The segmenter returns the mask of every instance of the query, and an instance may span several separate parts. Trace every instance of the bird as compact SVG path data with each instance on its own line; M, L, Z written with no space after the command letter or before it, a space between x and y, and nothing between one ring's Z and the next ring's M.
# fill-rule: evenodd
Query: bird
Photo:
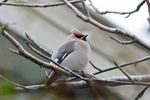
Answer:
M72 29L71 32L71 34L66 38L65 42L56 49L53 53L51 57L52 60L64 66L65 67L66 67L75 72L79 72L77 73L82 74L87 65L88 65L90 57L90 53L91 51L90 46L86 39L88 35L87 34L85 35L76 29ZM49 88L48 87L62 76L63 76L62 74L58 72L53 70L50 75L49 79L48 80L45 84L45 88ZM54 63L50 62L50 64L56 65Z

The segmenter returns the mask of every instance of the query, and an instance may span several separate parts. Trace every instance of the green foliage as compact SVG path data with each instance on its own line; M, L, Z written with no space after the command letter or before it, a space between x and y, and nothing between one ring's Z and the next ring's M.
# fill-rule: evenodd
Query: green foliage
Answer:
M7 95L11 95L16 93L16 90L15 90L13 85L10 83L2 81L0 84L0 95L2 96Z
M2 34L3 30L2 26L1 28L0 26L0 34Z

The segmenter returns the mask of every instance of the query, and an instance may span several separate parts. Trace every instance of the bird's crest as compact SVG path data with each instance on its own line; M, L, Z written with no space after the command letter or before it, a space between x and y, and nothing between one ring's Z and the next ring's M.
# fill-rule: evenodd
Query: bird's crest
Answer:
M82 37L85 35L83 34L79 31L76 29L72 29L71 32L72 33L77 37L81 38Z

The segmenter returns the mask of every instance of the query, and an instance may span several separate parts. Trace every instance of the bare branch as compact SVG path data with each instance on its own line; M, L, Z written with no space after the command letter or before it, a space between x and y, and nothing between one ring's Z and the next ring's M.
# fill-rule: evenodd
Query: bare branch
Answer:
M0 5L15 6L18 7L36 7L34 8L38 7L43 8L49 7L53 7L63 5L66 3L62 2L55 3L47 4L32 4L18 3L12 3L4 2L0 2ZM70 1L70 3L78 3L82 1L80 0L74 0Z
M89 62L93 67L94 68L99 71L101 72L102 70L97 67L93 64L91 60Z
M94 75L88 74L90 73L85 73L86 77L87 75L91 77L93 78L91 79L95 82L98 82L99 85L116 86L123 85L138 85L149 86L150 84L150 75L142 75L130 76L130 77L134 82L135 83L130 82L132 81L130 80L125 76L112 77L108 78L101 78Z
M127 76L128 79L133 83L135 83L125 71L114 61L115 64L125 76Z
M64 83L69 87L74 88L83 88L88 87L86 83L87 82L80 81L78 82L68 82ZM34 90L45 89L44 84L39 84L41 85L35 85L25 86L25 88L27 88L29 90ZM54 83L49 87L53 88L58 87L59 83ZM16 90L20 91L24 91L25 89L18 87L16 87Z
M102 12L100 11L93 5L92 0L88 0L91 2L91 5L96 12L100 14L106 14L110 13L114 14L127 15L125 18L127 18L132 14L136 12L138 12L145 2L145 0L144 0L138 4L135 10L128 12L120 12L112 11L108 11Z
M134 82L150 82L150 75L137 75L135 76L130 76ZM121 81L132 82L125 76L118 76L114 77L106 78L109 80Z
M123 67L134 64L137 64L144 61L150 60L150 56L148 56L137 60L126 63L118 65L121 67ZM115 66L107 69L102 70L99 72L94 73L94 75L98 74L112 70L116 69L118 67Z
M132 80L133 80L137 83L133 83L125 76L121 77L123 76L108 78L101 78L93 76L96 78L92 78L93 82L91 85L96 86L95 84L97 84L107 86L111 86L115 87L113 86L128 85L135 85L148 86L150 85L149 80L150 82L150 75L139 75L135 76L131 76ZM88 87L87 82L83 81L78 81L76 82L65 82L65 83L68 87L75 88L86 88ZM40 84L42 85L38 85L24 86L24 87L29 90L35 90L42 89L44 88L44 84ZM58 87L59 83L54 83L50 86L53 87ZM18 87L15 89L19 90L23 90L25 89L21 88Z
M110 38L119 43L125 45L131 44L137 41L135 40L125 41L121 41L110 36Z
M146 86L137 96L135 99L136 100L140 99L144 94L145 92L150 86Z
M136 44L137 43L149 50L150 50L150 46L146 44L141 40L139 39L134 35L124 31L118 28L114 28L108 27L106 26L101 24L92 18L90 16L90 18L84 15L74 6L67 0L61 0L64 1L69 8L71 8L72 11L73 9L73 11L76 15L78 17L83 20L83 21L88 22L92 24L100 29L111 33L115 33L116 34L125 36L133 40L136 40Z
M52 54L48 51L42 47L35 41L31 38L30 37L27 33L25 33L26 37L34 44L42 51L48 55L51 56Z
M135 83L132 83L126 76L122 76L107 78L101 78L93 76L95 77L90 79L94 81L93 82L91 85L95 86L95 84L99 84L100 86L102 85L107 86L111 86L115 87L113 86L128 85L137 85L144 86L148 86L150 85L149 81L150 83L150 75L138 75L134 76L130 76L132 79L133 81L134 79ZM86 81L84 81L80 80L82 81L72 82L65 82L65 83L68 87L75 88L87 88L88 86ZM44 84L40 84L42 85L38 85L24 86L24 87L29 90L35 90L42 89L44 88ZM50 86L53 87L58 87L59 83L54 83ZM25 90L23 89L18 87L15 89L20 90Z

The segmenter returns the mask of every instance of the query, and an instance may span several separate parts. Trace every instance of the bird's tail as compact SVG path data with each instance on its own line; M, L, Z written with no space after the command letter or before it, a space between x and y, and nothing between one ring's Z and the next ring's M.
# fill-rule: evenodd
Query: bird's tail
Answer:
M45 84L45 88L48 88L49 86L50 85L54 82L59 78L60 78L62 74L59 73L55 71L52 71L51 75L49 79Z

